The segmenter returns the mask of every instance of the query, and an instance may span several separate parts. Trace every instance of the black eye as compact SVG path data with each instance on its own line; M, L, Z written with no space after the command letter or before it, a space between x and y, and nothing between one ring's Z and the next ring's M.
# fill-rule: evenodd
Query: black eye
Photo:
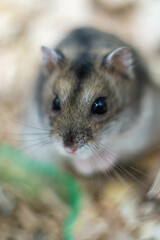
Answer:
M96 99L92 105L91 109L91 113L94 114L105 114L107 111L107 107L106 98L104 97L100 97Z
M60 111L61 110L60 101L58 97L55 97L53 101L52 108L53 111Z

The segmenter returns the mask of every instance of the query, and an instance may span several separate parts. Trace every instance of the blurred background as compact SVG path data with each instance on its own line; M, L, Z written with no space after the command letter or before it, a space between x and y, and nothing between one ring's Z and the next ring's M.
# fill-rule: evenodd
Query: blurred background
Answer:
M19 117L22 110L24 110L27 97L32 88L38 72L38 67L41 61L40 45L45 45L51 47L55 45L64 37L67 32L76 27L83 26L91 26L115 34L139 50L139 51L146 61L150 70L154 81L160 84L160 0L154 0L44 0L0 0L0 114L0 140L2 143L7 141L11 133L18 131L19 125L12 121ZM137 198L140 192L143 197L143 190L138 188L133 180L128 180L129 189L136 188L136 196L128 195L128 188L118 182L103 184L101 200L95 203L94 192L88 194L88 182L85 180L77 180L81 186L83 194L83 205L77 221L73 230L75 240L103 240L118 239L160 240L160 222L159 215L153 216L154 208L148 203L139 207ZM44 188L38 199L39 205L35 201L12 189L11 185L0 184L0 240L45 240L62 239L61 233L62 223L66 213L67 206L58 199L50 188ZM156 165L159 158L155 155L148 158ZM143 171L151 167L152 164L141 166ZM149 183L148 179L145 184ZM6 212L4 210L6 205Z

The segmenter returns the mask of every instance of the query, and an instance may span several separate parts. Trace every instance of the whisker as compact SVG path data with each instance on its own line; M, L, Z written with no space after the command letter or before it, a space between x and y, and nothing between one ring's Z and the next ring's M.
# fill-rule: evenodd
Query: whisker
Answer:
M148 178L152 178L147 174L132 166L128 164L125 165L130 168L136 172L143 175Z
M103 159L99 152L94 144L93 144L91 145L90 146L91 151L92 149L93 154L97 154L96 155L98 159ZM107 176L108 179L109 177L109 175L107 170L108 170L106 166L104 169L105 170L101 172L106 176ZM99 161L96 161L95 159L95 161L98 167L98 162L100 167L100 165Z
M54 140L53 139L49 139L47 142L43 141L39 142L35 144L29 145L25 147L21 148L21 150L25 152L26 150L26 153L29 149L29 151L33 149L34 151L38 149L35 147L39 147L37 148L42 147L43 148L52 143L54 143ZM31 152L33 152L32 150Z
M128 186L129 188L129 186L125 180L118 172L119 171L121 171L123 173L125 172L134 179L142 185L146 187L144 183L143 183L139 180L133 175L125 169L120 169L123 167L121 165L121 167L116 165L113 161L112 163L108 157L111 156L115 158L117 158L115 154L111 154L113 153L108 149L106 151L106 148L104 149L105 148L103 147L107 147L102 144L100 144L96 142L97 145L94 144L95 149L98 151L99 151L101 150L97 147L99 146L102 148L100 149L104 151L103 155L104 153L105 155L104 157L101 153L99 154L101 158L102 158L110 163L113 167L113 171L116 175L121 181L122 183L123 181L123 184Z
M128 184L122 176L114 169L113 171L121 182L123 182L121 183L129 188L129 185Z
M138 183L140 183L143 187L147 188L147 187L143 182L138 179L131 173L121 165L120 167L120 165L118 166L113 163L110 164L113 164L114 167L120 171L125 172L127 174ZM110 152L110 150L109 152L107 148L107 155L108 153L108 152L111 153L111 154L114 158L115 155ZM103 144L100 144L100 146L103 146Z
M26 127L39 130L43 131L47 131L48 132L52 130L50 129L41 128L29 125L23 122L19 122L18 120L10 119L7 118L9 117L5 116L5 119L8 121L10 121L23 126ZM1 114L2 116L2 113Z
M111 162L111 165L115 166L115 164L110 161L109 162L109 158L113 159L117 159L116 155L113 154L109 151L107 149L101 148L101 150L99 149L97 145L95 145L96 150L98 151L102 158L103 160L105 156L106 157L107 155L107 159L105 158L110 164ZM103 150L103 153L100 151Z
M118 157L111 151L106 147L108 146L105 146L105 145L101 143L96 141L96 144L109 154L111 155L109 156L112 156L116 158Z
M49 134L45 132L44 133L40 133L36 132L38 133L6 133L8 137L9 136L33 136L36 135L34 136L41 135L45 135ZM3 134L5 134L4 132ZM50 133L51 133L51 132L50 131Z
M146 188L147 189L148 188L146 184L145 184L137 178L135 176L122 166L119 166L122 170L123 171L126 173L133 179L142 186Z
M48 138L50 137L46 135L45 137L34 139L10 139L6 138L0 139L1 140L2 140L5 141L3 140L10 142L20 142L18 143L25 142L33 142L46 139L47 138Z
M97 179L96 183L98 183L99 187L98 185L98 190L101 189L101 181L99 173L101 171L97 171L95 175L94 175ZM96 154L97 156L97 153L94 149L92 145L88 144L87 144L89 149L90 149L94 156ZM97 167L99 167L98 164L100 162L96 161L97 160L93 158L94 162L95 163ZM106 171L101 172L105 175L106 178L106 175L108 179L108 173L107 175ZM91 166L93 162L90 160ZM94 184L95 186L95 182L94 180ZM99 159L99 156L98 157Z

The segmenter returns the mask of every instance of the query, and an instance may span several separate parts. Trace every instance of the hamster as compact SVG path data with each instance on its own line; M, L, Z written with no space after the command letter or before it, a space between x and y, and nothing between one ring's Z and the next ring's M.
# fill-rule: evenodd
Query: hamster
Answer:
M40 160L60 161L60 159L64 159L79 173L87 176L94 173L108 171L112 169L116 164L128 162L145 153L151 151L159 145L160 141L160 90L152 82L146 67L137 53L133 48L116 37L110 34L91 28L80 28L72 31L54 48L42 47L42 65L40 69L40 75L36 82L29 104L25 121L31 128L22 129L27 132L25 138L26 146L30 154ZM36 134L40 137L34 144L33 141Z

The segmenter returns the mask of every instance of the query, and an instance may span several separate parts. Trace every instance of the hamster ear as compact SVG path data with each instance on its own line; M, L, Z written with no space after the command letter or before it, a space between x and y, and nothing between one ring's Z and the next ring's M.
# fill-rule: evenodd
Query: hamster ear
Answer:
M58 50L51 49L47 47L43 46L41 47L42 55L42 63L46 69L50 72L52 72L56 67L60 65L60 64L64 59L64 55Z
M109 53L103 58L102 65L103 66L111 73L114 74L119 74L126 78L130 78L129 77L133 72L134 59L133 56L131 49L128 47L121 47Z

